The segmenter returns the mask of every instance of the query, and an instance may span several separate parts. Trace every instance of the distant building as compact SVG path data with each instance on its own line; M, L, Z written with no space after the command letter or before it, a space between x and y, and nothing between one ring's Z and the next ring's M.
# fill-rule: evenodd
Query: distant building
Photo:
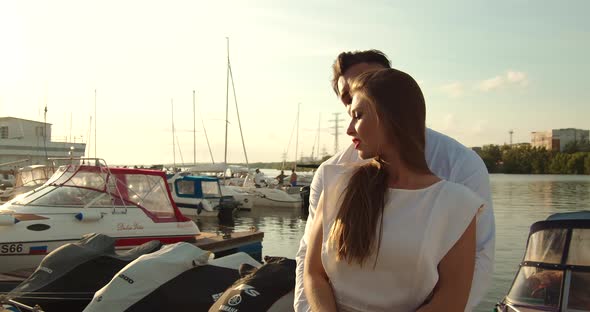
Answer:
M534 147L544 147L548 150L553 151L563 151L565 147L568 143L575 142L583 142L587 143L589 139L590 135L590 130L586 130L570 128L564 129L554 129L549 131L539 132L531 132L531 145Z
M42 164L46 164L46 158L83 157L85 154L86 143L58 142L51 140L51 124L35 121L11 117L0 117L0 164L3 164L28 159L29 161L17 166Z

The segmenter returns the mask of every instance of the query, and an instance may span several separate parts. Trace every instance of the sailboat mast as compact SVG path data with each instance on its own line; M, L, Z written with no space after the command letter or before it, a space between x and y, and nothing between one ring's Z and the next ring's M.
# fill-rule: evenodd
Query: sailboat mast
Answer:
M195 94L195 90L193 90L193 138L194 136L193 145L193 164L196 165L196 117Z
M172 130L173 148L173 171L176 167L175 152L175 138L174 119L174 114L173 99L171 99L171 109L172 115L171 113L172 121Z
M229 37L226 37L227 47L227 58L226 89L226 106L225 127L225 140L224 159L224 163L227 164L227 152L228 130L228 108L229 86L230 70L229 49Z
M97 100L97 91L95 88L94 93L94 131L94 156L96 159L97 155L97 125L96 127L97 121L96 123L97 117L97 104L96 106Z
M297 131L296 135L295 154L295 159L293 171L297 169L297 160L298 148L299 130L299 119L300 107L300 103L298 103L298 107L296 121L296 125Z

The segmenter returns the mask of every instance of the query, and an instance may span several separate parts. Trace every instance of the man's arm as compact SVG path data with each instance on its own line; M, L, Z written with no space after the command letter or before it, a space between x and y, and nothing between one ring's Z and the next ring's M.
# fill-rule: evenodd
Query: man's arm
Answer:
M305 257L304 276L305 293L311 310L323 312L336 312L337 309L333 291L329 282L329 279L325 271L321 261L321 252L323 241L323 224L322 215L323 211L322 202L320 198L317 208L315 219L310 230L310 234L307 240L308 249Z
M323 188L323 175L322 164L315 173L310 188L309 210L309 214L307 218L304 234L300 241L300 245L296 257L296 261L297 265L296 270L296 282L294 296L294 309L298 312L304 312L311 311L304 290L303 280L304 270L304 263L307 251L308 240L312 227L318 201Z
M300 242L300 246L295 258L297 263L296 274L296 282L294 296L294 308L296 312L304 312L311 311L306 297L304 291L303 279L304 267L304 262L307 251L308 240L315 215L318 202L323 189L324 172L323 168L325 165L351 163L359 160L357 151L354 149L354 145L352 143L347 149L335 155L326 161L319 167L314 176L310 188L309 213L307 220L304 234Z
M456 177L456 183L461 183L473 191L485 200L485 205L480 210L477 215L476 226L476 250L475 269L469 299L467 306L466 311L472 311L485 296L491 284L494 268L495 246L495 224L490 186L489 175L483 161L474 153L464 168L470 170L470 172L464 172L461 177Z

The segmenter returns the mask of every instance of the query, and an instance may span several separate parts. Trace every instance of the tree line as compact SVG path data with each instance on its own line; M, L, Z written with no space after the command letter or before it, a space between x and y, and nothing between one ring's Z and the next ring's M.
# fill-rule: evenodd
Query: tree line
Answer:
M590 174L590 144L587 142L582 143L578 142L573 142L565 146L563 152L553 151L549 151L544 148L534 147L528 145L485 145L481 148L475 148L476 153L481 157L490 173L527 174Z

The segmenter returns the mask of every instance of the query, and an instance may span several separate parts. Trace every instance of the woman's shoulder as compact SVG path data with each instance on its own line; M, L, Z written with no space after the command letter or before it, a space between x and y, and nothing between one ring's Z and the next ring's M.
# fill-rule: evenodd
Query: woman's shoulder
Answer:
M445 180L441 181L442 185L443 184L440 190L442 199L448 201L457 205L468 205L470 206L477 205L478 208L486 202L476 193L464 185L457 183Z

